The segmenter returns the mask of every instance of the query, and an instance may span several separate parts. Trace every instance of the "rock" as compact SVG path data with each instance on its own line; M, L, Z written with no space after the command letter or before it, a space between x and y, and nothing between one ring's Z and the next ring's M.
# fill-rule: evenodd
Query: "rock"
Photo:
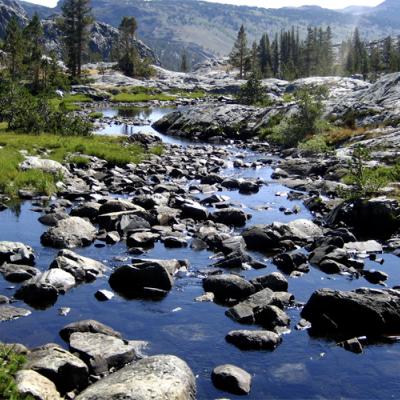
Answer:
M215 297L214 293L210 292L206 292L205 294L197 297L195 299L196 302L213 302Z
M94 240L97 232L95 227L90 223L79 217L72 217L59 221L56 226L51 228L41 236L41 243L46 246L57 248L70 248L86 246L90 245Z
M100 209L99 210L98 215L102 215L106 214L122 212L131 211L144 211L144 209L138 206L127 200L121 199L114 199L108 201L101 205Z
M306 240L314 238L322 235L323 233L322 229L310 220L303 219L299 219L290 222L286 224L276 223L273 224L274 228L278 230L282 235L286 239L290 239L296 241Z
M164 244L166 248L180 248L187 247L188 243L186 239L184 238L177 237L173 236L168 236L163 239Z
M261 308L270 305L275 305L281 308L289 305L293 302L294 298L292 294L285 292L274 292L268 288L262 290L248 297L248 298L227 310L225 314L232 319L238 322L249 324L255 323L255 312Z
M32 156L28 156L19 166L21 170L27 170L31 169L40 170L47 173L55 174L60 174L64 176L69 176L70 174L68 170L60 163L56 161L47 159L42 159L38 157Z
M204 207L194 202L192 203L184 203L181 208L182 212L181 217L184 218L191 218L197 221L207 220L209 215L208 210Z
M116 269L111 275L109 281L110 285L114 290L123 294L129 297L132 296L142 295L145 288L160 289L164 291L168 291L172 288L174 280L173 275L180 267L179 262L175 260L139 260L133 265L122 266Z
M288 291L288 282L286 278L279 272L275 272L270 274L258 277L250 281L255 287L257 291L267 288L271 289L273 291Z
M226 301L230 299L239 300L246 298L255 292L254 286L247 280L236 275L226 274L222 275L218 275L210 276L204 279L203 280L203 287L206 292L212 292L218 300L222 301Z
M280 234L272 230L271 226L265 225L258 225L245 230L242 234L242 236L249 250L262 251L267 252L272 249L276 249L280 247L280 243L282 238Z
M235 394L241 395L245 395L250 393L251 385L252 380L251 375L244 370L240 368L233 365L226 364L216 367L213 371L211 377L214 384L218 389L229 392Z
M352 203L346 202L338 206L327 216L326 221L328 225L336 225L342 222L351 227L355 230L357 234L363 237L378 238L387 239L400 228L400 208L397 201L384 198L375 198L367 200L358 200Z
M68 218L68 214L62 211L58 212L53 212L43 215L38 219L41 224L48 226L53 226L57 225L58 221Z
M259 186L256 182L248 181L241 181L239 184L239 192L243 194L251 194L258 193L259 191Z
M31 314L31 311L27 310L28 309L18 308L13 306L7 305L0 305L0 322L12 320L27 316Z
M216 211L212 214L212 218L215 222L224 224L230 226L236 226L240 227L245 225L248 218L246 213L243 210L235 208L227 208Z
M78 332L85 333L83 332L94 333L100 333L105 335L112 336L117 338L121 338L121 334L106 325L94 320L83 320L66 325L59 333L61 337L64 341L69 342L69 339L72 334Z
M288 315L284 311L277 307L272 305L266 305L268 306L263 306L255 310L254 317L256 323L261 325L265 328L269 330L273 331L277 328L284 327L288 327L290 324L290 319Z
M377 284L385 282L388 279L389 275L381 271L375 270L366 270L362 272L362 273L365 279L369 282L375 284Z
M141 358L137 352L138 348L139 342L128 342L116 337L107 335L101 333L83 332L75 332L70 335L69 340L70 349L73 353L77 353L82 360L86 362L93 374L98 375L106 373L111 369L119 369L130 362L139 360Z
M31 266L27 265L10 264L4 263L6 264L0 265L0 271L3 275L6 280L13 282L19 283L27 280L39 274L40 272L39 270Z
M130 210L99 215L97 221L100 227L108 232L117 231L123 234L126 234L132 231L135 231L149 229L151 226L148 221L136 214L140 213L142 216L144 211L136 210Z
M363 288L348 292L329 289L322 289L315 291L301 312L302 317L311 322L313 331L318 334L331 336L342 335L349 337L369 335L374 335L394 333L398 333L398 329L400 321L400 291L394 290L380 290Z
M381 244L374 240L368 240L370 241L360 242L353 242L345 243L344 245L344 249L350 253L381 253L383 252L383 248Z
M347 340L340 343L338 345L342 347L346 350L354 353L359 354L363 353L363 347L359 340L357 338L354 338Z
M126 400L151 399L149 398L168 400L194 400L196 395L196 387L195 378L192 372L186 363L182 360L174 356L164 355L149 357L127 366L92 385L75 398L78 400L115 400L122 399Z
M74 277L69 273L61 269L55 268L34 277L27 281L19 288L15 294L16 298L24 300L26 303L34 305L51 305L55 303L59 294L63 294L71 288L75 286L76 282Z
M155 241L159 239L161 235L150 232L138 232L129 235L126 242L128 247L150 247L154 245Z
M276 256L273 259L274 264L278 266L279 269L285 273L289 274L294 271L307 272L309 271L307 256L305 254L298 252L294 252L292 253L283 253Z
M252 331L248 330L237 330L229 332L226 337L226 341L233 344L237 347L242 350L273 350L280 344L282 340L280 336L276 333L264 330L256 330Z
M121 237L118 232L114 231L115 232L109 232L106 234L105 241L107 244L112 245L116 244L121 241Z
M104 290L98 290L95 294L96 299L99 301L107 301L111 300L114 296L114 293L110 292L112 291Z
M76 281L81 282L88 282L92 281L101 276L106 270L106 266L100 262L86 257L81 256L73 252L74 251L64 249L60 251L49 267L50 269L57 268L61 269L69 273L75 277Z
M4 304L8 304L10 303L10 299L8 297L1 295L0 296L0 305Z
M67 393L71 391L84 389L88 385L89 372L85 363L77 357L55 344L50 344L33 350L28 356L24 368L37 372L47 378L54 383L61 394Z
M35 257L33 249L31 247L19 242L14 242L2 241L0 244L0 264L5 263L17 264L28 265L34 265L35 261Z
M42 375L32 370L22 370L16 373L15 380L16 384L18 393L22 396L29 396L37 400L61 400L61 397L54 383Z
M100 210L101 204L94 202L86 202L79 206L73 208L71 211L70 215L75 217L86 218L90 219L92 221L96 221L98 215Z

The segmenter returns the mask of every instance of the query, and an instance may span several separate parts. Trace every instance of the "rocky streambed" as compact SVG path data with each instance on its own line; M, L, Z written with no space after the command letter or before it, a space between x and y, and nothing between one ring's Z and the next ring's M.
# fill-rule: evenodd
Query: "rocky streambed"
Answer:
M174 139L174 143L165 143L163 155L154 156L136 166L114 167L94 157L86 167L71 165L58 198L33 198L12 209L4 207L0 214L0 296L0 341L7 343L22 343L33 351L15 347L28 353L26 369L18 377L19 385L32 391L34 385L54 398L59 394L80 399L118 398L122 393L129 398L189 399L212 399L250 392L249 398L395 398L400 390L397 367L400 345L397 339L400 329L400 276L397 239L399 208L397 202L381 199L338 208L338 201L332 198L343 159L302 159L292 153L283 160L264 143L252 140L215 146Z

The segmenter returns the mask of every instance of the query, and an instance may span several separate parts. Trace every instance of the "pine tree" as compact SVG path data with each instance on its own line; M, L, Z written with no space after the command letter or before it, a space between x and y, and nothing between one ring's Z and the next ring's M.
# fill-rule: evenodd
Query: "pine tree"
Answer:
M90 0L65 0L61 8L62 12L62 16L60 20L60 28L63 34L63 40L66 51L67 59L67 65L73 78L81 76L82 58L88 42L88 28L93 20L91 16Z
M260 40L260 42L258 48L258 54L259 60L260 70L262 77L267 78L271 77L272 75L272 66L271 51L270 40L268 34L264 34Z
M232 66L239 68L239 78L243 80L245 69L245 65L248 54L247 41L247 37L244 26L242 25L238 33L237 38L230 55L230 62Z
M38 90L40 85L40 74L42 65L43 49L43 28L40 21L38 14L35 14L30 21L23 31L24 40L26 48L25 57L25 64L27 65L27 69L29 73L32 77L34 90Z
M24 51L24 43L23 39L22 30L18 21L16 17L12 17L9 22L6 28L6 32L4 42L4 49L7 54L8 70L13 80L16 79L22 75L22 70Z
M185 73L189 71L189 67L188 63L187 54L185 50L182 54L181 59L181 66L180 68L181 72L185 72Z
M137 28L137 23L135 17L129 17L125 16L122 20L119 27L119 56L120 54L119 62L119 66L122 71L128 76L134 76L138 74L138 70L139 56L135 44L135 39Z

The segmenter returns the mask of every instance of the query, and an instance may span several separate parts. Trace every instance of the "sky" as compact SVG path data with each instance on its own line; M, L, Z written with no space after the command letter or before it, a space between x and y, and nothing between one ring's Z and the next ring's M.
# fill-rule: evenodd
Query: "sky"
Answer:
M206 0L208 1L233 4L238 5L245 5L272 8L276 8L288 6L317 5L327 8L337 9L346 7L350 5L360 5L375 6L383 2L383 0L313 0ZM28 1L50 7L54 7L57 3L57 0L28 0Z

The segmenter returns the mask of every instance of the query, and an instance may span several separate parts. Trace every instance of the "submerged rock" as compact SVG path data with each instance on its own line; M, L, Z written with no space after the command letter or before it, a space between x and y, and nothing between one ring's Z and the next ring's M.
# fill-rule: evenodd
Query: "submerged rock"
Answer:
M25 281L39 274L39 270L31 266L27 265L10 264L4 263L6 264L0 265L0 273L2 273L5 279L11 282L15 282L17 283Z
M214 384L218 389L229 392L234 394L243 395L250 393L252 379L250 374L244 370L236 366L227 364L216 367L213 371L211 377Z
M12 306L8 305L0 305L0 322L12 320L27 316L31 314L31 311L30 311L26 309Z
M226 341L230 343L243 350L273 350L280 344L282 340L279 334L270 331L264 330L253 331L247 330L237 330L229 332L226 337Z
M194 400L196 395L196 383L193 373L184 361L174 356L166 355L149 357L127 366L92 385L75 398L78 400L116 400L120 399L129 400L147 399L180 400Z

